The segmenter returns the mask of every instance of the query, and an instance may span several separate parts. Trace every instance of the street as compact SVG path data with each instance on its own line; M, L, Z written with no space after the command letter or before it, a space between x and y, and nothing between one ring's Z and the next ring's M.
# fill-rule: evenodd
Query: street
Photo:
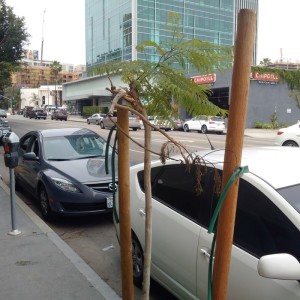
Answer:
M81 256L94 270L104 280L121 296L120 251L113 224L111 215L100 215L100 216L73 218L60 218L48 224L59 236L73 248L75 252ZM93 125L89 125L85 122L65 121L40 120L30 119L15 115L8 117L8 122L13 131L20 137L30 130L51 128L70 127L84 127L89 128L95 131L105 138L107 138L109 131L101 129L100 126ZM210 147L210 144L205 135L194 132L187 133L183 132L169 132L169 134L191 151ZM143 162L143 150L137 145L130 141L130 157L131 165ZM162 288L153 282L151 285L151 299L176 299ZM159 153L161 145L167 140L158 132L154 131L152 134L152 150ZM226 135L207 134L210 141L215 148L224 148ZM245 137L244 142L245 146L262 145L272 145L272 139L257 139L250 137ZM40 213L34 200L29 194L17 192L17 195L40 216ZM1 156L0 163L1 174L5 183L9 185L9 169L4 166L3 149L1 146L0 152ZM143 143L143 129L136 132L130 131L130 136L140 143ZM141 292L139 289L135 288L136 299ZM158 156L153 154L151 159L158 159Z

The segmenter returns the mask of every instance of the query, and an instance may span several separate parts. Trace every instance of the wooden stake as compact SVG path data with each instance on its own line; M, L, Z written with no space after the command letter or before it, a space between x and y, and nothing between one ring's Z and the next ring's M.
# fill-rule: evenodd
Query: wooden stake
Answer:
M222 186L223 189L236 168L240 166L243 143L244 132L247 110L253 49L256 24L256 16L253 10L241 9L239 15L235 51L231 93L227 135L226 140ZM232 246L236 211L239 180L236 181L229 190L220 212L218 223L214 269L213 278L213 300L219 300L226 299L229 276L230 263Z
M118 130L118 177L119 199L119 210L120 232L121 263L122 281L122 299L127 300L134 300L133 277L132 255L131 232L130 207L130 189L129 168L130 164L129 157L129 138L120 130ZM128 111L124 109L118 108L117 111L117 122L121 129L129 136L129 124Z

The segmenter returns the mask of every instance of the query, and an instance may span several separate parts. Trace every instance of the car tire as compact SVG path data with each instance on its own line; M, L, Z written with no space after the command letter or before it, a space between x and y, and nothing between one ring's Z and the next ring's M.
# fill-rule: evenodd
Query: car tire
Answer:
M205 126L204 124L201 128L201 132L204 134L206 134L208 132L206 124Z
M88 120L87 119L87 124L90 125L90 121Z
M137 131L138 128L132 128L133 131Z
M105 129L105 127L103 123L104 122L100 122L100 125L101 129Z
M288 140L290 141L285 141L283 144L283 146L295 147L299 147L299 145L294 141Z
M40 208L42 216L45 221L50 221L53 217L53 213L50 206L47 193L45 187L43 186L41 186L39 190L39 194Z
M139 241L138 240L138 239L134 233L132 233L132 250L133 270L133 281L136 286L140 288L142 287L143 279L143 269L144 263L143 250Z
M187 124L185 124L183 128L184 132L189 132L189 128Z

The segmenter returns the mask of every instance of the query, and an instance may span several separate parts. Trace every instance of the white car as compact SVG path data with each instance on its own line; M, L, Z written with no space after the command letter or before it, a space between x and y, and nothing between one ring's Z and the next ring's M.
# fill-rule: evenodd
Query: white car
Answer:
M299 147L300 145L300 121L298 121L298 123L293 125L286 128L282 128L278 130L277 135L275 139L275 144L281 146L286 146Z
M205 134L209 132L215 132L219 134L222 134L226 128L224 119L220 117L215 116L215 117L211 116L201 115L193 118L187 121L183 124L183 129L185 132L192 131L196 131L201 132Z
M272 300L277 299L300 300L300 197L300 167L299 150L294 147L275 147L244 148L241 166L249 166L249 172L243 174L240 180L234 238L231 261L227 299L234 300L251 300L255 299ZM164 166L158 161L152 163L152 187L153 197L152 202L153 224L151 277L167 289L179 299L207 299L209 258L212 245L213 234L206 232L219 196L215 188L216 182L215 171L222 175L224 151L206 151L195 153L205 159L207 170L201 178L202 192L197 192L197 178L194 167L188 172L186 166L177 161L169 160ZM143 257L145 234L145 217L144 164L139 164L130 168L130 209L132 233L133 266L134 282L140 286L143 279ZM116 229L119 236L119 227L115 220ZM118 198L116 206L118 210Z

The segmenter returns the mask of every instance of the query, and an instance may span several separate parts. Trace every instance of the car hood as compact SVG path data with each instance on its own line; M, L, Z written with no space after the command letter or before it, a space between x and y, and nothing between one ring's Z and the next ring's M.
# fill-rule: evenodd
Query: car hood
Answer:
M94 182L105 181L111 181L112 177L111 160L109 159L108 169L110 173L106 174L105 165L105 158L90 158L88 159L84 159L61 161L48 161L49 165L58 172L67 176L69 176L82 183ZM116 162L115 164L116 168L117 166ZM116 171L117 174L117 168Z

